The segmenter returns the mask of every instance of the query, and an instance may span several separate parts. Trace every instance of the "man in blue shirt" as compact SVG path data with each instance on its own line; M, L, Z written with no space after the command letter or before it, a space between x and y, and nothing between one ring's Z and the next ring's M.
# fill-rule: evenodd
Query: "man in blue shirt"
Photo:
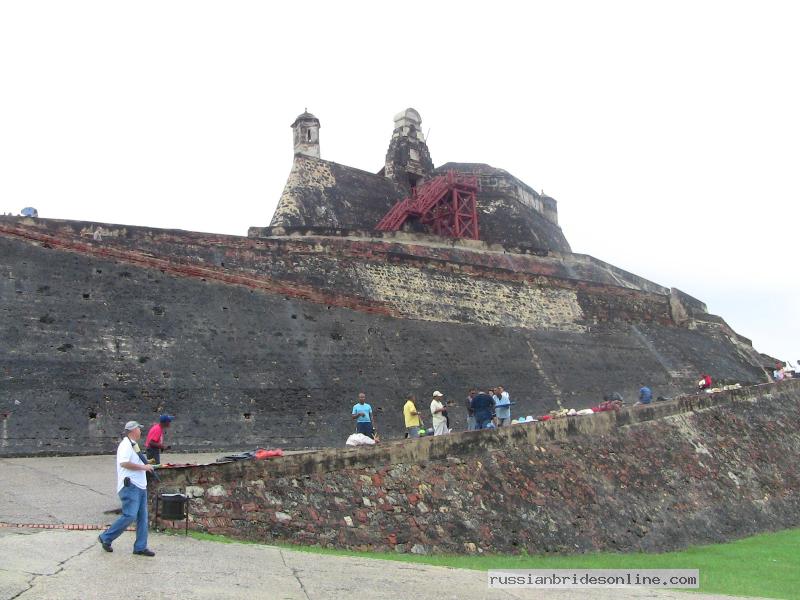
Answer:
M473 410L476 423L476 429L484 429L488 428L494 415L494 410L495 404L492 397L483 391L481 391L471 399L471 407Z
M639 401L635 404L650 404L652 400L652 392L649 387L641 383L641 387L639 391Z
M365 393L361 392L358 396L358 403L353 406L352 413L352 419L356 420L356 428L357 432L374 439L374 419L372 407L366 401Z

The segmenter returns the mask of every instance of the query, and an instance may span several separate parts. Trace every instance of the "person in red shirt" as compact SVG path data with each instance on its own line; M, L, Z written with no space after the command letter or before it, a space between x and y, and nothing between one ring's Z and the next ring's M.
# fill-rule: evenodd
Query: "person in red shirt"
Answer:
M700 381L698 382L698 386L700 390L710 389L712 385L712 381L711 377L707 374L703 374Z
M171 447L164 444L164 430L169 428L171 423L174 419L172 415L165 414L160 416L159 422L152 425L148 433L145 443L146 452L148 460L154 460L156 464L160 464L160 454L162 450L166 450Z

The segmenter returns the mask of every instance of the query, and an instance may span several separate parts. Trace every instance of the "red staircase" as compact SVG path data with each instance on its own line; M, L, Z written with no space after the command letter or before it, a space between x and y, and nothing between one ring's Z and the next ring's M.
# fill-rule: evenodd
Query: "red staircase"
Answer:
M479 239L476 195L478 188L477 176L457 173L449 170L445 175L438 176L413 189L411 196L400 201L385 215L376 228L382 231L399 231L408 219L418 219L420 223L430 226L436 235L448 237Z

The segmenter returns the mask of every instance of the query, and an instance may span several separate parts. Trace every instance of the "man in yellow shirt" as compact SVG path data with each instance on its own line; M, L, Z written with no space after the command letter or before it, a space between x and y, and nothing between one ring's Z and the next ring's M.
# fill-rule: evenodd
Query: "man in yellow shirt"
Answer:
M418 438L421 425L421 421L415 405L415 397L413 394L409 394L403 408L404 420L408 438Z

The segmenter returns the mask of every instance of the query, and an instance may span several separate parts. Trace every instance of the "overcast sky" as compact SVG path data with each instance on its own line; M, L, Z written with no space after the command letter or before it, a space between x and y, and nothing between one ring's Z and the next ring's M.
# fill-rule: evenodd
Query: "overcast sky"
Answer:
M560 225L573 248L699 298L762 351L793 362L800 357L798 260L800 135L800 10L793 2L480 2L295 2L278 5L259 2L39 2L0 2L0 213L36 206L41 216L246 235L247 227L268 225L292 163L291 123L306 107L320 119L322 158L375 172L382 167L396 112L410 106L420 111L434 164L455 161L485 162L504 169L558 200Z

